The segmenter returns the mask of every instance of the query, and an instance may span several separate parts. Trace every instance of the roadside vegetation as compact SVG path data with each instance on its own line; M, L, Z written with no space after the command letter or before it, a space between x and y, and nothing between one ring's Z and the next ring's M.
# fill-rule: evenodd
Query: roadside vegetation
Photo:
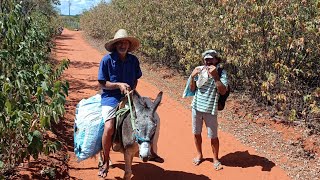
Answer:
M48 138L48 131L50 131L51 125L58 122L60 117L64 115L65 111L64 105L68 94L68 83L61 80L60 77L69 64L69 60L64 60L58 63L50 59L50 53L53 46L52 38L55 36L58 23L54 20L57 15L52 5L59 2L55 0L30 0L26 1L10 0L0 2L0 107L0 179L8 179L13 174L16 167L21 163L31 158L36 159L41 155L48 155L57 151L61 148L61 143Z
M124 28L141 40L141 53L147 57L147 63L162 65L179 71L183 75L189 75L195 66L201 64L201 54L205 49L214 48L221 52L225 60L225 67L229 73L231 88L235 91L247 94L259 104L268 108L272 115L290 123L304 124L309 129L311 134L319 134L320 130L320 60L320 40L319 1L314 0L306 1L296 0L246 1L204 0L200 1L182 0L171 1L167 0L113 0L109 3L101 3L97 6L85 12L81 17L80 21L81 27L89 37L105 41L112 38L115 32L120 28Z

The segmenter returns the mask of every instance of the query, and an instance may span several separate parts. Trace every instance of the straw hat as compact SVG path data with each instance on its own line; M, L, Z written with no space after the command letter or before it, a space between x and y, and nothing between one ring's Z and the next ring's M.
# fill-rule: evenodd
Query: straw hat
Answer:
M119 29L115 34L113 39L109 40L105 45L106 50L110 52L112 52L113 51L115 47L115 43L122 40L128 40L130 43L130 47L128 48L128 52L130 52L135 50L139 48L140 44L139 40L136 38L128 35L127 31L124 29Z

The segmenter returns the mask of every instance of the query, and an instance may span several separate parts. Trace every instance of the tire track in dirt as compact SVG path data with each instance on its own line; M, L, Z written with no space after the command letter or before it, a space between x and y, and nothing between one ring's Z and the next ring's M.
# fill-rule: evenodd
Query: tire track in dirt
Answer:
M147 179L182 179L186 180L225 179L246 179L250 180L263 179L277 179L282 180L289 179L285 172L261 154L257 154L253 149L242 144L231 135L226 132L219 130L220 144L220 154L221 160L224 165L224 169L220 171L214 171L212 163L212 155L210 143L206 136L206 128L203 129L203 152L206 159L200 166L195 166L191 163L195 153L195 148L193 142L193 136L191 132L191 111L185 108L175 100L164 94L162 102L157 111L161 117L160 134L158 145L158 153L165 158L165 163L161 164L152 162L144 163L137 158L134 158L134 162L132 167L133 173L132 179L138 180ZM73 150L73 124L75 108L76 104L83 98L87 98L95 94L100 89L96 80L99 64L103 55L97 50L91 47L85 42L81 32L77 31L70 31L65 29L62 34L56 40L57 45L54 52L57 59L69 58L71 61L70 67L64 73L63 78L69 81L70 85L68 100L66 106L67 112L64 119L65 129L61 133L64 137L64 142L68 148L69 162L69 174L71 179L101 179L97 176L98 168L98 159L93 158L77 163ZM108 174L108 179L121 179L124 172L123 154L111 151L111 157L115 168L111 169ZM142 77L137 88L139 93L144 96L148 96L154 99L162 87L156 87L149 83Z

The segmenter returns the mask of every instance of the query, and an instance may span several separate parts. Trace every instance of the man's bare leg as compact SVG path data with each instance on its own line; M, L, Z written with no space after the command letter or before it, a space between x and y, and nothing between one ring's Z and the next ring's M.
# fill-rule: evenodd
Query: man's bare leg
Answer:
M195 144L197 152L197 156L193 159L193 163L196 165L198 165L203 161L202 146L202 138L201 134L195 134L194 137Z
M213 163L217 163L219 161L218 157L219 153L219 140L218 138L214 138L212 139L211 140L211 144L213 155Z
M109 157L111 145L112 143L112 136L114 132L114 118L111 119L106 121L104 126L104 130L102 138L103 156L104 154L103 160L103 164L99 171L99 173L98 175L102 177L106 177L109 167L109 161L110 157Z
M215 170L219 170L224 168L223 167L221 164L221 161L220 163L218 156L219 158L219 140L218 138L215 138L211 139L211 145L213 153L213 162Z

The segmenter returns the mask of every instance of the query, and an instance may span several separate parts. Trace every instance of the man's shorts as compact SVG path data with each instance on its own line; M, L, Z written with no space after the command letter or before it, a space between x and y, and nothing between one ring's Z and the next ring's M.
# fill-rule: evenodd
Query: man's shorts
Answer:
M116 107L106 106L102 106L102 117L104 121L105 122L113 118L115 118L116 113L117 109L117 105Z
M202 133L203 120L205 122L207 129L207 133L209 138L213 139L218 137L217 134L218 126L217 115L213 115L209 113L201 112L198 111L193 108L192 109L192 128L193 134L198 135Z

